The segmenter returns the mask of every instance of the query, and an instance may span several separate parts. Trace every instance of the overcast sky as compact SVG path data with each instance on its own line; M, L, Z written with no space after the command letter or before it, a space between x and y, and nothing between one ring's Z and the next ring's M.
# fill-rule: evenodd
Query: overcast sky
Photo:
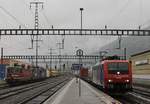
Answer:
M149 14L150 7L150 0L38 0L44 2L44 8L39 7L39 18L40 28L51 28L52 24L56 28L80 28L80 13L79 9L80 7L84 8L83 15L83 28L96 29L102 29L106 24L110 28L115 28L115 29L119 28L126 29L137 29L140 24L144 28L150 25L150 12ZM0 28L18 28L21 24L23 28L34 28L34 7L30 8L29 3L36 0L0 0ZM103 46L107 44L115 39L114 37L106 37L98 36L94 37L90 36L65 36L65 50L63 50L63 54L75 54L75 47L82 48L85 52L87 54L97 51ZM8 55L17 54L34 54L36 50L30 50L28 49L31 45L29 36L1 36L0 47L4 47L4 54L10 54ZM56 49L56 43L61 42L61 36L42 36L43 42L40 43L40 54L48 54L48 48L51 47ZM58 49L54 52L58 54ZM12 18L13 15L16 19Z

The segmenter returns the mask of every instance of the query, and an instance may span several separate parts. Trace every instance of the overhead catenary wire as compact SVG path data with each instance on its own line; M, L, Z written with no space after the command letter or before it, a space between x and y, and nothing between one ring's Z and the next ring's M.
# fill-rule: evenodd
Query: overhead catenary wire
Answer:
M50 22L45 12L44 13L44 9L42 12L43 16L45 19L49 29L51 27L49 27L51 23Z
M0 5L0 9L3 11L10 17L18 24L19 24L19 27L22 26L25 28L27 28L22 22L13 15L7 10L3 7L1 6ZM23 45L22 41L19 42ZM19 45L20 45L20 44L19 43Z
M47 24L49 25L50 23L47 16L46 15L43 11L42 12ZM34 36L32 34L31 37L31 48L28 49L33 49L34 45L33 47ZM30 10L30 12L34 17L34 14L32 10ZM29 6L29 5L25 3L28 8ZM45 45L43 46L47 45L43 42L41 42ZM39 26L40 27L41 27L40 23ZM40 12L39 14L41 14ZM23 2L23 1L22 0L22 2Z
M27 49L33 49L34 46L33 45L34 36L32 35L30 35L31 43L31 47ZM23 3L21 4L25 4L27 7L31 7L24 1L26 0L22 1L24 0L20 0L18 1ZM33 11L32 11L28 9L27 9L33 17L34 15Z
M13 19L20 25L24 27L25 28L27 27L19 20L14 16L7 10L3 7L1 5L0 8L2 10Z
M46 22L48 26L48 28L54 29L54 26L53 25L49 25L51 24L48 17L44 11L44 10L41 12L43 16L44 17ZM57 36L55 37L56 39L54 40L58 40L57 37ZM43 44L45 44L44 41ZM51 26L51 27L50 28L50 26Z
M14 20L17 21L15 22L19 24L19 28L20 26L20 25L24 27L25 28L27 28L22 22L13 15L7 10L3 7L1 5L0 8L2 10L9 16ZM20 42L21 44L21 41Z
M33 49L34 45L34 35L30 35L31 43L31 47L28 49ZM20 0L20 1L28 7L32 7L26 3L25 0L24 1ZM34 17L34 13L31 9L27 9L33 17ZM39 27L41 27L40 23L39 25L38 23Z
M39 12L39 16L42 12L42 14L45 19L49 29L50 28L52 28L53 30L54 26L53 25L49 25L51 24L48 17L44 11L43 9L40 14ZM34 36L31 35L31 50L33 48L33 44ZM23 3L28 7L30 6L25 2L24 2L21 0L22 4ZM33 17L34 15L34 13L31 9L30 12L32 15ZM45 45L44 46L46 45L47 46L44 42L45 41L41 42ZM41 27L40 23L39 26L40 27ZM57 41L57 37L56 35L56 39ZM50 27L50 26L51 26L52 27Z
M108 22L107 24L109 25L112 24L113 21L116 20L116 17L119 17L126 9L132 0L127 0L127 2L123 5L125 6L121 6L123 7L117 12L118 13L113 16L112 17Z
M31 47L28 49L33 49L34 45L34 35L30 35L31 43ZM34 17L34 12L30 9L28 9L31 15ZM23 2L22 0L20 1L26 5L26 6L31 8L30 4L29 6L26 2ZM38 23L39 27L41 27L40 23L39 25Z
M24 28L27 28L22 22L13 15L6 9L4 7L0 6L1 11L2 10L10 17L14 20L15 20L16 23L19 24L19 29L21 29L23 25ZM31 43L33 41L33 37L31 35ZM22 46L23 45L25 45L21 42L23 41L20 41L21 44L18 44Z
M142 0L139 0L139 18L138 23L139 21L139 27L137 28L141 29L142 28L143 16L143 4Z
M44 10L41 12L47 24L48 28L54 29L54 26L53 25L49 25L51 24L48 17L44 11ZM57 41L57 36L56 39ZM50 39L51 39L51 38L50 37ZM43 43L44 45L44 42Z
M123 7L117 12L118 13L114 15L111 19L111 20L108 21L110 22L106 23L109 25L113 23L114 19L116 20L116 18L120 16L126 9L131 1L132 0L127 0L127 2L123 5L125 6L121 6ZM118 49L121 49L121 45L122 37L120 34L118 37L118 42L119 44Z
M150 25L150 19L145 22L141 24L141 28L149 29L148 28L150 27L149 23Z

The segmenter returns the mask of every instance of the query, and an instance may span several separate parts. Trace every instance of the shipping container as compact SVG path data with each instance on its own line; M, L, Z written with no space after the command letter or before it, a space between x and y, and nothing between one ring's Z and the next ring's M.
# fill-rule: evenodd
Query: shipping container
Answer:
M6 65L0 64L0 80L5 80L6 76Z

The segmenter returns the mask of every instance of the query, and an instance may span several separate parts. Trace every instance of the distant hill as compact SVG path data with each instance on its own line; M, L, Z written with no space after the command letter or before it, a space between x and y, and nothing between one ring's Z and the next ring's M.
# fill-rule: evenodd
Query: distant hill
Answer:
M122 39L121 46L122 48L126 47L127 51L127 57L130 57L130 55L134 55L133 54L148 50L150 50L150 35L149 37L147 36L143 37L145 36L138 36L132 37L134 36L131 36L127 37L123 37ZM116 54L123 55L123 50L116 50L114 49L118 47L118 40L113 41L112 43L108 44L98 50L102 51L106 50L110 52L107 54L112 55ZM99 54L97 51L96 54Z

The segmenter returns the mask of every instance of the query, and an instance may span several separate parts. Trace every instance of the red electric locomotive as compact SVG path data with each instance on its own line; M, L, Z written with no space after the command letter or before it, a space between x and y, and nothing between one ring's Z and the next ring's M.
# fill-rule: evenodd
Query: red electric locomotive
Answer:
M125 92L131 90L132 90L132 77L131 62L127 60L121 60L117 59L116 61L116 59L112 60L108 59L105 59L101 61L94 66L92 68L89 75L90 75L90 77L93 83L97 84L99 86L105 90L103 91L110 92Z
M21 82L37 80L41 80L46 78L46 70L44 68L40 67L37 68L32 66L32 68L30 65L26 64L18 65L19 64L14 64L14 66L12 67L8 67L7 70L7 76L6 81L10 84L15 84L15 82L19 82L19 83Z
M32 71L30 66L28 65L26 68L25 64L19 65L18 64L14 64L14 66L12 67L8 67L7 70L7 76L6 80L9 84L10 83L18 82L31 80L32 76Z

